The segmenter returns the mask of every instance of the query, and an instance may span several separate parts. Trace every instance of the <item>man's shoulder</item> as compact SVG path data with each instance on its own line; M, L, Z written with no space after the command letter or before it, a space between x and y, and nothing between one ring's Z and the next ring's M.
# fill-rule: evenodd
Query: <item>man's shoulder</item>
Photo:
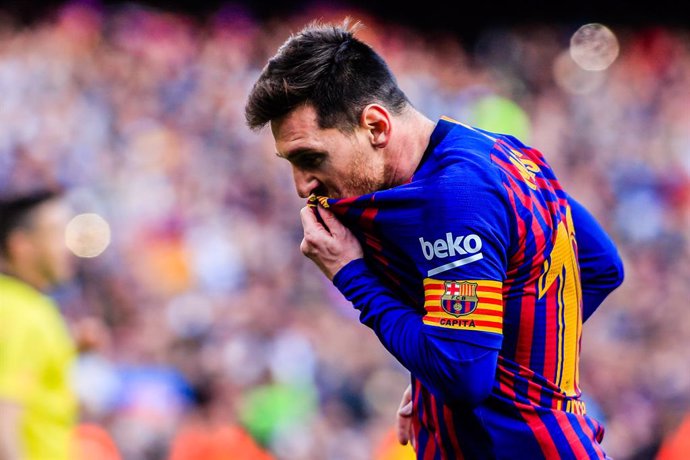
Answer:
M2 298L11 297L15 297L39 299L45 296L30 285L23 281L14 277L2 274L0 274L0 292L2 292Z
M16 316L32 316L53 308L54 304L51 299L44 294L22 281L12 277L0 274L0 308L4 313L4 315L12 314Z

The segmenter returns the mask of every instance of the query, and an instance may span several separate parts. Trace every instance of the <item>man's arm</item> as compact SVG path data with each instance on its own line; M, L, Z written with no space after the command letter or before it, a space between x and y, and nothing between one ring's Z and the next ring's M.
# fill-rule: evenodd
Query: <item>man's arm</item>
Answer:
M20 419L22 411L22 407L18 403L4 399L0 399L0 460L18 460L23 458L22 451L22 447L20 437Z
M615 245L609 236L587 209L573 198L569 197L578 249L578 258L580 266L583 297L583 322L589 318L608 295L622 283L624 278L624 270L622 261Z
M325 225L321 224L311 208L304 208L301 215L305 234L301 247L303 253L317 264L322 271L357 309L361 311L360 321L373 329L384 346L394 356L435 395L447 402L459 402L476 405L488 396L494 383L498 351L431 333L431 327L423 323L423 315L406 305L392 292L383 285L375 274L370 271L363 260L361 247L350 231L341 224L330 211L320 207L319 211Z

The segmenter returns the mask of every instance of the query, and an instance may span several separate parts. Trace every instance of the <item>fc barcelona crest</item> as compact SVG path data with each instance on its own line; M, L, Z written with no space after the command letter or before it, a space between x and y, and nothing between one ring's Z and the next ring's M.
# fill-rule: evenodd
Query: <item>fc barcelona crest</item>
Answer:
M477 290L478 284L464 281L444 281L444 293L441 297L441 306L445 312L456 317L467 315L475 311L478 304Z

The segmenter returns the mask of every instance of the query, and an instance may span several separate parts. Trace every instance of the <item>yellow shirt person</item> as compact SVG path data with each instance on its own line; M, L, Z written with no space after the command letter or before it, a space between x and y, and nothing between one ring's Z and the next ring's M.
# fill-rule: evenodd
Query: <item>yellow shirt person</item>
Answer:
M66 322L54 301L44 294L71 278L74 272L73 260L65 245L65 228L72 211L60 190L38 190L28 194L0 200L0 459L23 460L73 460L71 441L78 418L78 401L71 385L71 375L77 351Z
M0 399L17 402L22 409L20 413L20 429L24 454L27 460L68 460L72 432L77 416L77 404L70 380L70 372L76 353L66 325L53 301L30 286L14 278L0 275Z

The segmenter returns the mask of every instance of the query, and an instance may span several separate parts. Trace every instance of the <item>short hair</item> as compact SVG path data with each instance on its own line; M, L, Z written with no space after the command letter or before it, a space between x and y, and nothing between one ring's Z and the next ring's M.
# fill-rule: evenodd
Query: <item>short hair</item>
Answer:
M13 231L19 228L31 226L31 214L39 205L63 195L63 190L58 188L36 190L20 195L10 197L0 198L0 255L7 255L7 247L9 238Z
M325 24L314 20L296 34L292 34L280 47L275 55L268 61L251 90L245 108L246 124L253 130L258 130L273 120L281 118L300 106L311 105L315 108L320 129L337 128L343 131L350 131L357 126L363 109L370 103L378 103L397 115L410 103L384 59L368 45L354 37L361 25L358 21L350 28L350 18L346 18L341 24Z

